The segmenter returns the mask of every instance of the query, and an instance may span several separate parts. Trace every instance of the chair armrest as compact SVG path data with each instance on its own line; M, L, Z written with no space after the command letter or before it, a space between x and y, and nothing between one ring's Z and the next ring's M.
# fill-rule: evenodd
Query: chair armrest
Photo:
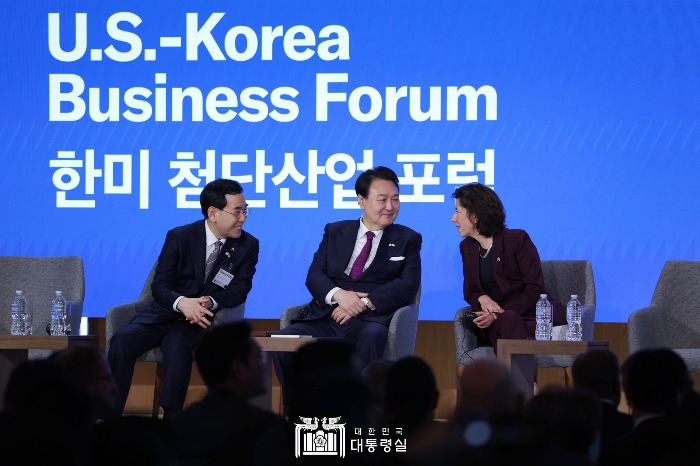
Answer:
M456 360L458 364L466 364L470 361L465 361L468 352L476 348L477 348L477 337L465 329L463 319L466 312L471 312L471 306L466 306L466 307L459 309L455 315L454 323L455 335Z
M138 301L119 305L112 307L107 311L105 321L105 347L108 352L109 346L112 337L118 330L127 325L136 313L137 306L147 301Z
M384 353L384 358L392 360L397 360L406 356L410 356L414 354L418 320L418 315L419 303L414 303L398 309L393 313L388 332Z
M596 304L592 304L590 305L583 305L582 316L582 330L583 340L588 341L593 340L593 336L595 323Z
M71 331L73 335L78 335L79 333L83 311L83 305L84 301L81 299L79 300L71 300Z
M668 317L660 307L652 305L633 312L628 316L628 350L630 354L642 348L657 347L674 347L672 335L671 336L665 328L669 327Z
M299 318L299 314L302 309L306 308L307 304L298 305L285 308L282 312L280 319L280 330L281 330L291 325L291 321Z
M212 326L216 326L224 324L228 324L236 322L244 319L245 315L245 307L246 303L244 302L238 306L231 308L221 308L216 311L212 320Z

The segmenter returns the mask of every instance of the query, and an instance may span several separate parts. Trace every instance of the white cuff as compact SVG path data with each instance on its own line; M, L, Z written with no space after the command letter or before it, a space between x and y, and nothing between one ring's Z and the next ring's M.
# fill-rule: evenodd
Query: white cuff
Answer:
M176 312L181 312L181 311L177 309L177 305L180 301L180 300L184 298L184 296L179 296L175 301L173 305L173 310Z
M331 300L333 296L337 291L341 289L340 287L335 287L329 291L325 298L325 303L329 305L332 305L337 303Z

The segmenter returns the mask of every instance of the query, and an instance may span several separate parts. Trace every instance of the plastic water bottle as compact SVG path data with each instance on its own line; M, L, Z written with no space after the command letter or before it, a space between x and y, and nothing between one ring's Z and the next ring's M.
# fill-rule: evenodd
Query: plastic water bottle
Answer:
M54 297L51 302L51 323L50 332L52 336L65 336L66 301L61 291L56 291Z
M552 324L552 304L547 298L547 294L541 294L540 298L536 304L536 321L535 340L551 340Z
M12 302L11 313L12 317L11 332L12 335L27 335L28 312L27 309L27 301L21 290L17 290Z
M573 294L567 304L567 321L568 327L566 333L566 341L582 341L582 326L581 322L582 318L582 304L578 299L578 295Z

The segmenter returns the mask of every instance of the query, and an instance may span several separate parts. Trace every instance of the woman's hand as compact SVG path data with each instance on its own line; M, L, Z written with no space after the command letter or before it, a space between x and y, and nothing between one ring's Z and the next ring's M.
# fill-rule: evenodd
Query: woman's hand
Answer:
M488 295L484 294L479 297L478 300L480 304L482 311L490 313L495 313L499 314L503 312L503 309L492 299Z
M487 295L483 295L478 298L482 311L474 312L477 316L473 321L478 328L487 328L493 325L497 319L499 314L503 312L503 309L492 299Z

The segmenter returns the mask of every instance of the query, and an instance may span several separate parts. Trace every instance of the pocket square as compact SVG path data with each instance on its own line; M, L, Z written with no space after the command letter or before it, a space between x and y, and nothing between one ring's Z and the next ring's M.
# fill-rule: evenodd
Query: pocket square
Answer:
M403 256L396 256L388 258L390 259L388 260L392 261L401 261L405 259L405 257Z

